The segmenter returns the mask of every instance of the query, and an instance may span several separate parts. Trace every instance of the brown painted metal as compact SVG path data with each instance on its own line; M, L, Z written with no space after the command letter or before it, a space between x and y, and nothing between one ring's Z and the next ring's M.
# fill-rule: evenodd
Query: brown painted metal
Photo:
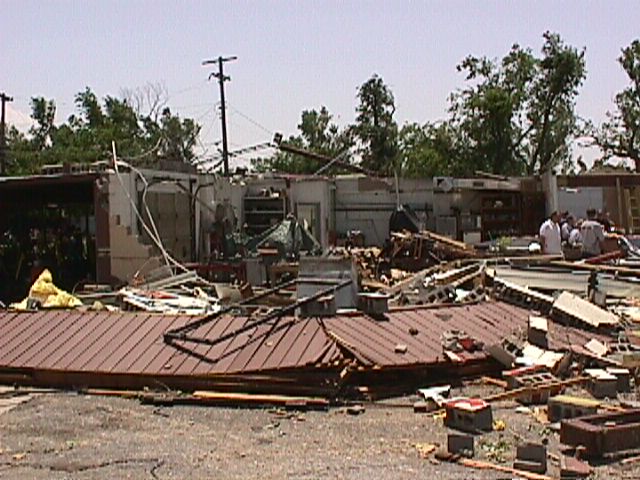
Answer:
M54 310L29 313L0 312L0 367L7 369L28 367L34 369L123 374L167 375L207 375L301 367L315 364L327 350L327 345L331 342L316 319L284 317L275 328L267 324L256 327L255 331L241 334L215 346L197 345L193 347L210 361L202 361L163 342L163 335L167 330L181 327L192 321L194 317L154 315L145 313L103 312L86 312ZM215 339L224 332L237 330L249 322L247 317L222 316L215 323L202 326L193 333ZM340 358L337 353L330 360Z
M485 302L472 305L449 306L437 308L417 308L391 311L386 315L386 319L379 321L363 315L348 317L338 317L325 319L324 323L328 331L333 333L351 349L355 349L374 364L380 366L405 366L419 364L434 364L448 361L444 355L440 337L446 330L463 330L478 342L495 343L513 331L526 327L529 314L527 310L497 302ZM486 354L481 351L471 353L466 351L458 355L464 360L486 358ZM397 352L395 348L398 344L408 346L405 353Z
M87 386L101 388L136 388L165 385L183 389L205 389L207 384L221 388L284 392L313 392L339 383L339 371L356 360L364 372L384 377L384 371L396 370L430 372L443 368L462 368L463 364L450 362L443 353L440 336L447 330L463 330L478 342L495 343L511 333L526 328L530 311L503 303L491 301L472 305L406 308L389 311L385 320L375 320L361 313L344 314L333 317L305 318L286 316L261 323L245 316L223 315L209 322L200 322L189 332L191 336L211 340L210 344L173 339L171 344L165 342L165 333L194 324L194 317L125 312L88 312L57 310L26 313L0 312L0 377L23 378L21 382L50 386ZM551 347L556 348L573 344L583 345L590 337L578 330L551 324L549 334ZM483 351L458 353L462 361L472 367L485 361L487 357ZM214 342L230 332L241 332L220 342ZM407 346L405 354L395 350L398 344ZM284 374L287 380L277 380Z

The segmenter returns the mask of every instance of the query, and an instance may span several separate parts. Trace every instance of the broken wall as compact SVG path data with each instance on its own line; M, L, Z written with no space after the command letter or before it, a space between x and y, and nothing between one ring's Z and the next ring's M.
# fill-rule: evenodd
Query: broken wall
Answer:
M124 282L129 280L151 257L159 255L159 251L143 227L136 214L136 208L150 227L142 200L144 183L135 172L121 171L119 177L114 173L109 174L108 194L109 198L110 251L111 273L115 280ZM165 249L180 261L190 261L192 256L194 226L192 220L190 194L197 177L191 174L150 170L141 171L149 185L146 201Z
M586 210L590 208L601 209L605 208L604 199L604 192L602 187L583 187L577 188L559 187L557 194L558 202L557 206L559 211L568 211L577 218L586 218Z
M338 237L345 236L349 230L360 230L364 235L365 245L382 245L389 236L389 220L397 205L395 182L393 178L380 179L366 177L362 175L348 175L335 177L335 229ZM433 194L432 179L398 179L399 204L408 204L425 224L429 228L429 218L433 208Z
M300 222L306 222L308 229L325 250L329 245L329 232L334 229L335 221L332 202L332 197L333 183L327 179L322 178L318 179L301 179L291 183L290 194L290 199L292 210Z

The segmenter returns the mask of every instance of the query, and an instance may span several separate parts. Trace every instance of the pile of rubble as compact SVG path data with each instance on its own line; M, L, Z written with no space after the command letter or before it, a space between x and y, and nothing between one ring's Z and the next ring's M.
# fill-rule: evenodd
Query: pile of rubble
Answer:
M447 450L436 457L472 468L489 468L524 478L547 479L547 458L553 458L562 478L576 478L592 471L584 460L613 461L640 453L640 405L636 375L640 366L640 341L637 324L640 320L640 265L621 253L583 262L570 262L542 256L488 257L465 245L427 232L394 235L386 248L354 248L332 252L332 257L302 258L296 268L297 278L258 288L212 284L192 272L147 277L114 293L95 291L73 296L54 288L49 274L16 309L43 308L43 312L1 312L0 382L58 388L120 389L145 392L144 401L207 404L278 404L321 407L350 402L374 402L382 398L421 392L413 410L442 417L450 432ZM513 467L473 459L476 439L505 426L495 414L495 405L525 413L551 429L565 447L553 453L543 444L518 444ZM446 377L447 383L480 378L497 391L481 396L465 394L464 388L452 397L450 385L440 385ZM78 306L114 295L120 307L119 312L91 312ZM46 311L48 306L59 306L57 298L75 309ZM150 393L159 385L170 392Z

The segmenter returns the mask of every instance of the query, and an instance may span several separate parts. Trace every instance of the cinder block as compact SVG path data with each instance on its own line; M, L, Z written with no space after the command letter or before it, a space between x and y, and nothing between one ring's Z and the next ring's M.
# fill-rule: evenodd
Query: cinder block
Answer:
M543 317L535 316L529 316L528 332L527 336L529 343L530 343L544 349L548 349L548 341L547 337L548 329L547 319Z
M547 372L546 366L540 365L533 365L531 366L520 367L509 370L503 372L503 377L507 382L507 388L512 389L517 388L520 384L518 378L538 373Z
M445 405L445 424L449 427L464 431L472 432L483 431L491 431L493 426L492 410L490 404L480 399L459 398L448 401Z
M517 446L516 457L517 459L513 467L537 473L545 473L547 468L547 451L544 445L532 442L523 444ZM521 466L516 466L517 462L521 462Z
M606 367L606 372L613 375L617 378L617 392L629 392L631 389L630 385L630 381L631 375L629 370L625 368Z
M474 446L474 439L473 435L455 434L448 434L447 443L447 448L449 453L453 454L457 454L471 458L475 455Z
M574 397L566 395L559 395L548 399L548 416L550 421L554 422L566 419L596 414L600 402L588 398Z
M591 393L595 398L616 398L618 389L618 381L617 377L601 369L586 369L585 372L590 378L588 386Z
M557 385L552 388L534 388L537 385L547 384L558 381L557 377L547 372L539 372L525 375L513 377L514 388L518 388L531 386L533 389L530 394L522 395L517 400L524 404L538 404L547 403L550 396L558 394L562 387Z

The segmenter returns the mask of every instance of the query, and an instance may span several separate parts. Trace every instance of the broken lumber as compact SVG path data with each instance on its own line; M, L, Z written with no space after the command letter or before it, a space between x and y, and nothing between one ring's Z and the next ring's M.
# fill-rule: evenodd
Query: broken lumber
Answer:
M584 376L561 381L548 382L537 384L535 384L510 390L489 396L483 399L487 402L491 402L502 401L517 398L520 396L537 392L541 390L550 390L555 388L578 384L586 382L589 380L589 376Z
M553 480L553 477L517 469L484 461L465 459L460 459L455 463L471 468L482 470L492 470L512 474L519 478L523 478L527 480Z
M626 275L635 276L640 275L640 269L626 267L607 265L595 265L584 263L576 263L568 261L558 260L549 262L550 265L552 265L575 270L582 270L602 272L612 273L616 273L619 275Z
M467 251L473 251L474 249L469 245L463 242L458 241L442 235L437 234L428 230L424 230L414 235L419 238L423 238L436 241L445 245L447 245L455 249Z
M201 401L205 404L216 404L226 405L230 404L237 405L271 405L287 407L290 406L325 409L329 407L329 401L323 398L315 397L302 397L279 395L238 393L226 392L202 391L195 391L192 395L193 398Z
M329 406L329 401L323 398L315 397L304 397L277 395L203 391L196 391L192 394L181 394L172 392L146 393L139 395L138 399L145 404L165 406L183 405L206 406L256 407L272 406L285 408L311 410L327 410Z
M480 379L483 384L484 384L497 386L501 388L507 388L508 385L506 381L498 379L491 377L484 376Z
M484 461L463 458L446 452L441 453L436 453L436 458L439 460L451 462L470 468L481 470L492 470L505 473L508 473L527 480L551 480L554 478L549 476L517 469Z

